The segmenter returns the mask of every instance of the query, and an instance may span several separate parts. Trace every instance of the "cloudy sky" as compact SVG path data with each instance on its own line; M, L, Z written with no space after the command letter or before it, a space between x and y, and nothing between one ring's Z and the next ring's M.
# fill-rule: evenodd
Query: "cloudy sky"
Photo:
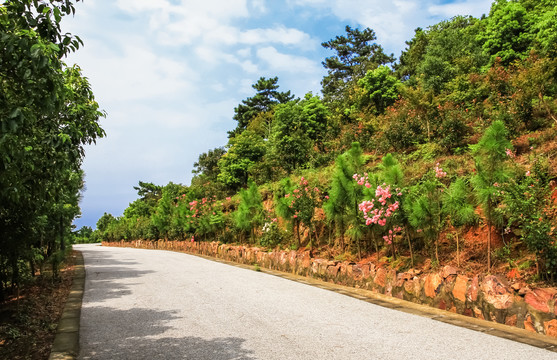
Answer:
M79 64L91 83L97 100L108 116L101 121L108 137L99 140L95 146L87 147L84 165L86 186L81 205L83 215L75 224L93 226L105 211L117 216L138 196L132 187L140 180L164 185L170 182L190 184L192 167L200 153L227 143L227 131L234 128L233 109L244 99L254 95L251 85L261 77L279 77L280 91L290 90L299 98L309 91L319 95L321 77L326 73L320 62L334 53L321 47L321 43L343 34L346 25L361 29L369 27L375 30L380 44L397 58L416 27L425 27L456 15L472 15L477 17L489 12L490 0L207 0L87 0L76 4L76 16L62 20L63 31L80 36L86 45L69 57L66 62Z

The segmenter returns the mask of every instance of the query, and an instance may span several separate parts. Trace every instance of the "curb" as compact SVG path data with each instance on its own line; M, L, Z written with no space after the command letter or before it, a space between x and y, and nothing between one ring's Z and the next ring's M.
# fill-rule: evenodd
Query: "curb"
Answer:
M204 255L181 252L186 254L229 265L256 271L327 290L332 291L383 307L423 317L479 332L540 348L557 353L557 339L541 334L535 333L522 329L458 314L424 305L418 304L404 300L370 291L327 282L299 275L233 262Z
M74 276L71 289L62 314L57 327L57 332L50 352L49 360L70 360L77 359L79 352L79 337L80 317L85 280L84 261L82 253L77 251Z

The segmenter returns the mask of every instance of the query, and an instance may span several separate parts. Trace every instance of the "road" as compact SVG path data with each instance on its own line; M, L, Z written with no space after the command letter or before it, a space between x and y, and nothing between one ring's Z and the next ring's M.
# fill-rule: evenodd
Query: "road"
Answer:
M459 359L537 359L557 359L557 354L548 351L422 317L385 308L344 295L270 275L223 264L180 253L123 248L109 248L92 245L77 245L85 258L86 278L80 328L80 359L194 359L198 360L283 359Z

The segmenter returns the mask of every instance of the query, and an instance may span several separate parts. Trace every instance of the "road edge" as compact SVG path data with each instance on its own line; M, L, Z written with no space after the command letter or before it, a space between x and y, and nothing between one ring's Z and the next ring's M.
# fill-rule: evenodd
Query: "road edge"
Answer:
M76 260L72 285L68 298L64 307L63 313L58 324L54 342L51 349L49 360L70 360L77 359L79 352L79 336L80 318L85 281L85 276L84 261L82 253L76 250Z

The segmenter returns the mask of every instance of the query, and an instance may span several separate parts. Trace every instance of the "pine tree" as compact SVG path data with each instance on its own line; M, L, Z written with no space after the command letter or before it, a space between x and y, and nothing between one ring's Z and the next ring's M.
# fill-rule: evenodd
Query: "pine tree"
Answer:
M255 231L258 226L261 226L263 218L263 204L261 195L257 186L253 181L249 180L247 189L241 189L240 194L240 203L235 214L235 218L236 226L243 231L250 232L250 239L252 243L255 242Z
M340 241L339 246L342 252L345 248L345 234L349 228L352 239L361 239L360 232L363 225L358 213L358 204L362 197L361 189L357 188L356 184L353 178L354 174L361 172L364 162L360 145L358 142L353 142L350 150L336 158L335 165L335 169L329 194L330 198L324 205L324 209L328 219L334 223L338 235L340 235ZM358 240L358 246L360 245Z
M475 161L476 173L471 180L478 202L482 205L488 228L487 254L488 272L491 268L491 239L492 227L495 217L494 210L499 201L498 188L509 178L509 171L505 160L507 159L507 151L513 147L507 137L507 130L503 122L499 120L494 122L486 131L480 140L477 145L471 145L472 154Z
M459 178L451 184L443 196L442 212L447 218L450 224L454 227L457 247L457 266L460 266L460 256L459 235L460 231L458 228L464 225L469 224L475 221L476 217L473 206L468 201L469 194L466 182L463 178Z

